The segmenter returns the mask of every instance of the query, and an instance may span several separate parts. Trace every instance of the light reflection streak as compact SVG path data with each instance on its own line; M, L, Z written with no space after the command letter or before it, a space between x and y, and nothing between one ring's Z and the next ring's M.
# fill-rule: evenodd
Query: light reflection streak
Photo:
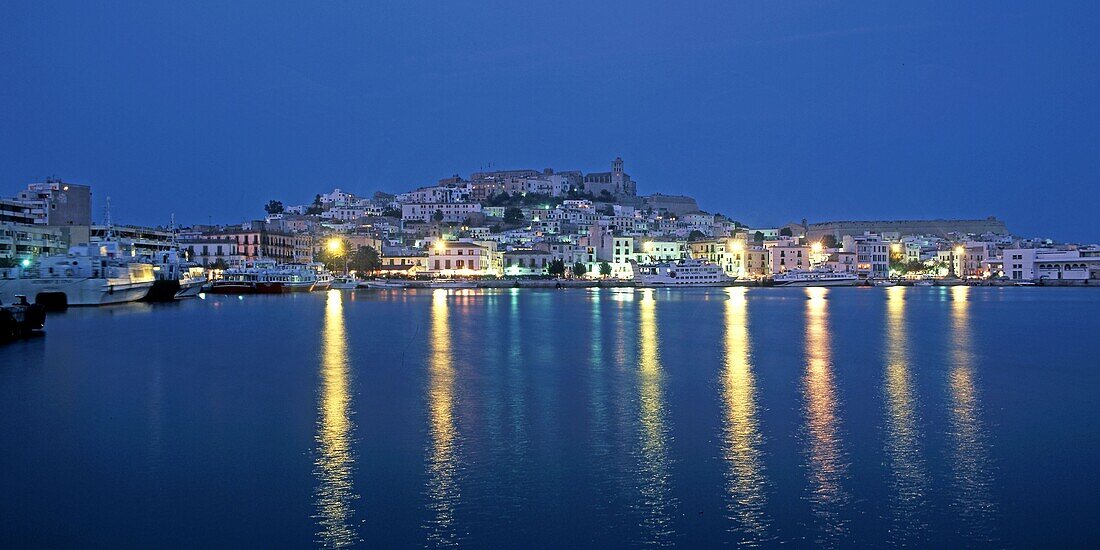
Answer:
M926 525L922 517L922 510L928 489L928 480L921 452L921 440L916 389L912 381L907 327L905 317L905 286L887 288L886 357L884 387L886 410L886 453L890 474L891 498L890 502L891 516L890 538L898 544L911 544L924 532Z
M459 498L457 483L457 431L454 415L454 391L455 377L448 311L448 297L446 289L435 289L432 294L428 400L431 441L427 459L429 508L433 515L427 526L430 546L457 546L458 540L455 525L455 508Z
M357 541L357 533L352 521L354 514L352 503L358 497L354 493L352 474L354 466L352 443L354 424L351 419L351 398L349 387L350 377L342 300L342 293L338 290L329 290L327 297L322 339L321 384L318 429L316 439L319 455L314 464L318 485L315 491L315 502L318 522L321 528L318 541L322 546L335 548L353 546Z
M834 386L828 318L827 288L821 287L807 287L805 352L806 368L803 381L806 430L808 443L806 467L809 475L810 487L809 499L813 513L818 519L822 528L822 539L818 543L835 540L847 532L847 522L841 513L849 498L842 486L848 465L842 448L838 417L838 402Z
M660 361L656 320L656 306L652 290L646 289L643 293L639 306L640 321L639 326L639 398L641 469L641 504L643 515L642 525L648 532L649 538L646 543L661 545L672 545L674 533L671 515L676 503L669 494L671 482L668 457L666 415L662 391L662 369Z
M723 456L727 463L728 518L737 523L730 530L743 532L742 545L758 546L767 536L768 521L764 514L766 480L763 469L763 459L761 451L762 437L757 416L756 391L748 327L746 288L727 288L725 324L724 375L721 382L722 394L725 407Z
M992 518L995 508L991 496L992 477L989 463L987 443L981 420L981 408L975 380L973 346L970 325L968 296L970 288L966 286L952 287L952 298L951 305L953 338L951 354L953 364L949 376L951 439L953 444L952 455L954 495L952 505L962 522L965 538L988 543L992 538Z

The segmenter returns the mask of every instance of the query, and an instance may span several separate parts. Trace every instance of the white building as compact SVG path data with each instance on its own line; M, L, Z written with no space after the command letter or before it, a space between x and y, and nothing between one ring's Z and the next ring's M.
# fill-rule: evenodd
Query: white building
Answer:
M465 220L472 214L481 213L482 209L480 203L460 202L458 203L414 203L402 204L402 219L406 221L418 221L425 222L434 221L434 216L437 211L442 213L442 222L449 223L459 223Z
M1004 275L1013 280L1036 281L1055 280L1084 281L1100 283L1100 247L1087 247L1073 250L1059 250L1046 248L1012 249L1005 249L1002 255Z
M842 252L852 252L856 253L857 269L856 274L862 278L887 278L889 274L889 243L876 233L866 232L859 236L845 235L842 239Z

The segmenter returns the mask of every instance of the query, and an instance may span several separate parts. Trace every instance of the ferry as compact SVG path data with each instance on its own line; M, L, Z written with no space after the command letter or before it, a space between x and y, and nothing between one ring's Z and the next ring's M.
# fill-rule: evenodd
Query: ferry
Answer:
M226 269L222 278L209 284L206 291L213 294L278 294L290 292L309 292L313 290L317 280L317 273L311 267L299 265L280 266L269 260L257 260L250 267Z
M91 306L124 303L142 299L148 294L155 280L153 265L139 261L123 254L117 242L106 241L90 245L86 244L71 247L66 254L43 257L26 265L0 271L0 300L11 302L16 295L33 297L35 303L43 304L48 307L62 309L68 306Z
M727 286L733 282L733 278L729 277L720 266L696 259L684 259L673 262L634 266L634 280L637 287L644 287Z
M774 286L801 287L840 286L856 286L859 282L859 278L854 274L821 269L807 270L796 270L788 271L775 275L773 279Z

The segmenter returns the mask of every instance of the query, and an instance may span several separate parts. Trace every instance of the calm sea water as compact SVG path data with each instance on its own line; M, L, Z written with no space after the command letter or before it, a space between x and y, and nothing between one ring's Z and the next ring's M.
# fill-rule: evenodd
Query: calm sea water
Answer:
M896 287L827 289L369 291L280 296L211 297L174 304L75 309L49 317L46 336L0 347L0 545L132 547L434 546L585 547L662 544L709 546L723 543L858 546L1095 546L1100 443L1096 397L1100 386L1100 292L1090 289Z

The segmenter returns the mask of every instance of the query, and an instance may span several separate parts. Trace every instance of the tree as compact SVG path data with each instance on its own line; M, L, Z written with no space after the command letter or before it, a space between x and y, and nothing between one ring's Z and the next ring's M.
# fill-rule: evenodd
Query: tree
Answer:
M365 273L370 273L378 270L381 266L381 260L378 252L374 247L368 246L360 246L350 261L349 268L358 272Z
M779 234L781 236L786 237L790 237L794 236L792 230L788 227L783 227L785 228L780 229Z
M506 223L513 223L511 224L521 223L523 220L523 214L521 209L517 207L507 207L504 213L503 221Z
M564 276L565 270L565 265L562 259L554 259L550 264L548 268L548 273L553 276L558 277Z
M271 215L283 213L284 211L284 206L282 202L277 200L270 200L264 208L267 213Z
M600 263L600 268L599 266L601 276L606 277L610 276L612 273L612 269L610 265L605 261Z
M705 234L699 230L692 230L689 235L688 238L689 241L694 241L701 240L706 238Z
M15 267L20 263L18 259L14 258L0 258L0 269L3 269Z
M228 269L228 265L226 261L222 258L217 258L209 265L210 269L217 270L223 270Z
M604 202L614 202L614 196L606 189L602 189L599 194L596 198L597 201Z
M756 231L753 235L753 241L757 243L761 243L765 241L765 237L762 231Z
M582 262L576 262L572 267L572 272L574 277L582 277L586 274L587 270L586 265Z
M824 235L821 241L824 248L837 248L839 243L835 235L829 234Z
M387 207L382 211L381 215L385 217L402 218L401 210L390 207Z
M305 212L308 215L320 215L324 210L321 200L321 194L316 194L313 202L311 206L306 209Z

